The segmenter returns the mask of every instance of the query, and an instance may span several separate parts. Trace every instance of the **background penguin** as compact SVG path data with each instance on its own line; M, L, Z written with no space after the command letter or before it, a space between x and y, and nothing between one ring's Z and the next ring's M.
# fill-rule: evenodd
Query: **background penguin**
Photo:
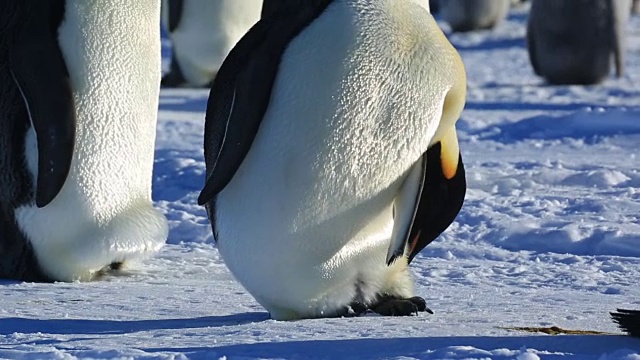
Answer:
M632 13L635 14L640 14L640 0L633 0L632 5Z
M509 0L439 0L440 12L442 19L446 21L454 32L463 32L484 29L491 29L505 19L511 4Z
M234 45L259 18L262 0L162 0L162 19L168 31L173 47L170 71L162 78L162 85L169 87L210 87L211 83L224 59Z
M631 4L629 0L577 0L567 1L545 0L533 0L527 27L527 46L531 63L536 74L545 78L550 84L594 84L603 81L609 74L611 67L611 58L613 53L617 77L623 76L626 49L625 30Z
M7 0L0 3L0 157L0 277L36 281L60 280L65 281L90 279L103 270L120 266L124 262L158 250L167 238L167 221L151 204L151 176L160 80L159 2L152 0L129 1L103 0L31 1Z
M402 0L266 0L264 18L253 27L230 52L213 83L207 106L205 132L206 183L198 201L206 206L220 253L234 276L276 320L358 314L370 309L382 315L408 315L428 310L424 299L415 296L408 263L426 246L451 224L463 203L466 183L454 125L464 106L466 90L465 70L460 58L429 13L428 1Z

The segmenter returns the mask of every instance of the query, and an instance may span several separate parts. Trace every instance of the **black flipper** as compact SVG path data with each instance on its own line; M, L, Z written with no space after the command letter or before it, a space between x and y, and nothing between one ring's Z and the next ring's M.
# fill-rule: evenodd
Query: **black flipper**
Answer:
M168 18L167 31L172 32L179 26L181 19L183 10L184 0L168 0Z
M610 314L614 321L619 325L620 329L624 331L630 335L636 337L640 337L640 310L633 310L617 309L617 312L611 312Z
M332 0L315 0L302 5L293 12L285 11L261 20L252 27L231 51L223 63L213 83L208 101L206 114L204 151L207 168L207 177L205 185L198 199L200 205L211 202L214 198L229 182L235 174L250 148L269 104L272 88L277 75L281 57L290 41L296 36L324 10Z
M57 41L57 30L64 12L64 1L38 1L30 2L30 15L14 41L10 53L10 69L26 103L32 125L36 133L38 150L38 173L36 189L36 206L41 207L45 206L55 198L64 184L70 168L73 154L76 124L76 118L71 85L65 62Z
M443 169L443 164L441 160L442 143L437 143L426 152L426 168L425 177L415 218L408 239L409 252L408 256L409 262L423 249L440 235L454 220L462 206L466 192L466 180L464 167L461 155L458 153L457 168L453 177L447 178Z

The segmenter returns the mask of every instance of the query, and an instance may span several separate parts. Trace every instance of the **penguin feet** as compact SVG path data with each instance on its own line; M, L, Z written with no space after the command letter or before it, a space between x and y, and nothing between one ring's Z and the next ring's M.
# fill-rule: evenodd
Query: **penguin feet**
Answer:
M402 298L390 295L384 295L379 298L378 301L371 305L370 308L374 312L384 316L407 316L416 315L420 312L427 312L433 315L433 311L426 306L426 301L421 297Z
M115 273L123 269L125 263L121 262L112 262L101 269L95 273L94 277L95 279L99 279L108 275L111 274Z
M383 316L407 316L416 315L420 312L425 312L433 314L433 311L426 306L426 301L421 297L416 296L409 298L403 298L391 295L382 295L373 303L368 305L359 301L354 301L337 314L338 316L347 317L354 317L363 315L369 311L376 313Z

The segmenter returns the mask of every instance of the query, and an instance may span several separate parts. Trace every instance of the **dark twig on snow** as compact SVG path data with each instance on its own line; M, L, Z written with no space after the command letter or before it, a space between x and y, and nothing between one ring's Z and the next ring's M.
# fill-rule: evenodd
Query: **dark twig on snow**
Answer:
M626 332L630 335L636 337L640 337L640 310L633 310L617 309L617 312L612 312L610 313L614 321L619 325L620 329Z

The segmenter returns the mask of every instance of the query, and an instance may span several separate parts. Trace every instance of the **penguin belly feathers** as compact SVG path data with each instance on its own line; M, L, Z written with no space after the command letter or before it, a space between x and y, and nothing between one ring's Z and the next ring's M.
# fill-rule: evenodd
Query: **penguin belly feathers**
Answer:
M224 59L236 43L259 18L262 0L162 0L162 19L169 32L169 37L173 47L173 52L170 70L163 78L162 85L169 87L209 87Z
M406 315L428 310L423 299L415 296L408 265L415 255L450 225L460 209L465 193L464 170L454 127L464 105L466 86L465 71L459 56L428 12L428 1L396 0L316 0L273 7L240 41L225 60L210 92L205 129L205 155L208 179L198 201L206 205L220 253L237 280L277 319L288 319L348 315L371 310L384 315Z

